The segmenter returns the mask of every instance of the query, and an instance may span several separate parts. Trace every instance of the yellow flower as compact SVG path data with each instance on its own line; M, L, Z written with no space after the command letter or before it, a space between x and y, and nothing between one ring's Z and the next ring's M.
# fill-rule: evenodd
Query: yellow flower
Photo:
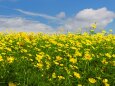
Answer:
M86 60L91 60L92 59L90 54L88 53L87 52L84 56Z
M77 78L81 78L80 74L76 72L74 72L74 76Z
M11 82L10 83L9 81L8 86L16 86L16 84Z
M59 61L63 58L59 56L56 56L56 60Z
M3 61L3 59L1 55L0 57L0 61Z
M37 63L37 67L41 69L42 69L43 65L42 63Z
M6 48L7 51L12 51L11 48Z
M73 58L70 58L70 62L74 63L73 64L77 62L77 59Z
M58 76L59 80L65 79L66 78L62 76Z
M60 64L60 66L65 66L62 64Z
M106 57L111 58L111 55L108 53L106 53L105 56L108 56Z
M108 79L102 79L104 80L101 82L106 83L108 82Z
M76 51L74 56L76 57L77 56L83 56L81 55L83 54L78 51Z
M8 63L12 63L14 61L14 57L7 57L7 59Z
M92 26L91 27L94 29L98 28L97 27L96 23L94 23L90 25Z
M77 86L82 86L82 84L78 84Z
M26 49L22 49L21 52L26 53L27 53L27 50Z
M101 62L104 64L108 64L109 63L105 60L107 59L103 59Z
M115 58L115 54L114 54L111 56Z
M112 61L112 65L115 66L115 61Z
M39 63L43 57L44 56L36 54L36 58L35 58Z
M8 41L11 43L14 41L10 40Z
M92 83L96 83L96 80L93 78L88 78L89 82Z
M56 74L54 72L52 75L52 78L56 78Z
M111 86L107 83L105 83L105 86Z
M50 67L50 63L48 62L46 62L46 69L49 69Z
M28 54L28 56L32 56L32 54Z

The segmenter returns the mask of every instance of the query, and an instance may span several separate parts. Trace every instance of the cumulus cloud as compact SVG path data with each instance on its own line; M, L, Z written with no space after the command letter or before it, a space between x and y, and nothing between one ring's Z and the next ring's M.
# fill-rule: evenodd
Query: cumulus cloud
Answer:
M45 24L41 23L37 21L28 20L23 18L18 17L16 18L3 17L1 18L0 16L0 31L4 31L9 30L18 31L31 32L31 31L34 32L49 32L50 33L54 31L51 26L49 26Z
M85 9L79 12L73 17L72 18L68 18L63 25L63 26L60 27L66 29L64 30L73 31L77 31L79 27L80 28L83 28L85 31L85 28L89 28L91 24L96 22L97 23L97 27L99 28L103 28L107 26L108 24L112 22L115 17L115 13L111 11L110 12L107 8L103 7L105 8L95 9L91 9L93 8L87 9Z

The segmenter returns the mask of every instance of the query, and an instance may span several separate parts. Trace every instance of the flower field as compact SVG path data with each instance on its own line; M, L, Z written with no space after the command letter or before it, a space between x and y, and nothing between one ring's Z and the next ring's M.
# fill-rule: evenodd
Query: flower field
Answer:
M8 86L5 84L9 84L9 86L115 86L115 35L113 34L98 33L94 34L82 33L84 34L74 34L70 33L66 34L57 34L29 33L20 32L18 33L0 33L0 86Z

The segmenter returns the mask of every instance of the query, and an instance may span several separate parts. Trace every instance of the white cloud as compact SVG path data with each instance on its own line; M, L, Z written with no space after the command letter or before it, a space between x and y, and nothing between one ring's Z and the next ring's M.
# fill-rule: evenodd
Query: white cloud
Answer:
M97 23L97 27L99 28L103 28L113 21L113 20L115 17L115 13L111 11L107 10L107 8L103 7L105 8L96 9L96 10L91 8L89 9L85 9L79 12L72 18L68 18L65 22L63 26L60 27L63 28L66 30L73 31L77 31L79 27L80 28L87 28L85 27L89 28L90 25L95 22Z
M49 32L48 33L54 32L54 31L51 26L49 26L45 24L35 21L29 20L22 18L19 17L15 18L11 18L5 17L7 18L3 17L1 18L0 16L0 31L6 31L7 29L10 30L10 29L14 31L19 31L32 32L30 31L35 32L47 32L45 33Z
M62 19L66 17L66 16L65 12L60 12L60 13L56 15L56 17Z
M58 21L62 22L63 20L62 19L66 17L66 16L65 12L61 12L55 16L52 16L45 14L32 12L19 9L13 9L15 10L26 15L32 16L36 16L37 18L37 16L47 19L51 20Z
M34 16L38 16L42 17L46 19L59 20L58 18L44 14L31 12L22 10L20 9L14 9L17 11L27 15Z
M3 16L0 16L0 31L5 31L7 29L12 29L18 31L24 31L31 32L29 31L36 32L46 32L50 33L55 32L59 30L60 30L60 31L64 29L64 31L71 31L73 32L78 31L79 28L83 28L83 31L86 31L86 26L89 30L90 25L95 22L97 23L98 28L103 28L113 21L115 17L115 13L111 11L110 12L107 8L103 7L105 8L95 9L91 9L93 8L87 9L85 9L77 13L74 17L66 18L65 19L66 15L64 12L61 12L55 16L55 17L44 14L35 13L31 12L25 11L18 9L16 10L27 15L34 16L38 16L42 17L46 19L50 19L51 21L49 22L54 23L57 25L57 28L52 28L51 24L47 25L43 23L41 23L37 21L30 20L19 17L16 18L12 17L12 18L8 16L9 17L5 16L7 17ZM56 20L57 21L52 22L52 20ZM57 20L60 20L60 22L58 21Z

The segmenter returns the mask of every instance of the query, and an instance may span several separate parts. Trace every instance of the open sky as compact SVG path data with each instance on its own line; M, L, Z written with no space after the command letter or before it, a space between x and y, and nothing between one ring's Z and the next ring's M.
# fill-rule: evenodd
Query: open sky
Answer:
M91 24L96 22L98 30L103 29L107 30L112 29L114 34L115 32L115 0L0 0L0 31L5 31L6 29L10 30L11 29L17 31L22 31L31 32L29 31L36 32L48 32L52 33L53 32L65 31L77 32L81 30L82 27L82 31L88 31L90 28L91 30L90 26Z

